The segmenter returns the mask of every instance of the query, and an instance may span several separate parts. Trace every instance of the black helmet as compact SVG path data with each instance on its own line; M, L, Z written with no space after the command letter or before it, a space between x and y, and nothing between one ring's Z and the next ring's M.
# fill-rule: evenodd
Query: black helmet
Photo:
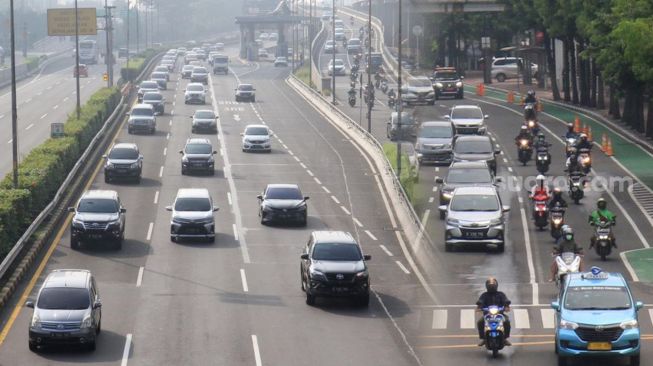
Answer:
M535 96L535 91L531 89L532 90L528 90L527 95L530 96Z
M569 241L573 240L574 238L574 233L572 228L571 227L567 227L567 229L562 231L564 235L566 240Z
M497 292L498 288L498 281L493 277L489 277L486 281L485 285L487 292L493 293Z
M567 124L568 130L570 132L575 132L574 128L574 124L570 123Z
M605 210L607 206L607 203L605 199L601 198L599 198L597 202L597 206L599 210Z

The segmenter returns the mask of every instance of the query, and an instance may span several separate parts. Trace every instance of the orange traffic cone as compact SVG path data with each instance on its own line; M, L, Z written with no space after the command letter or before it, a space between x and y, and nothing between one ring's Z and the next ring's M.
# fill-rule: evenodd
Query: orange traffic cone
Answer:
M507 95L507 102L510 103L514 103L514 92L510 91L509 91Z
M480 96L484 96L484 85L482 82L479 86L480 94Z
M607 156L612 156L614 155L612 143L610 138L608 138L606 153Z
M593 142L593 136L591 126L588 126L587 137L588 137L588 141Z
M581 125L580 120L578 116L576 116L574 122L574 130L576 133L580 133L581 131Z
M603 133L602 136L601 145L601 149L603 152L607 152L608 138L606 133Z

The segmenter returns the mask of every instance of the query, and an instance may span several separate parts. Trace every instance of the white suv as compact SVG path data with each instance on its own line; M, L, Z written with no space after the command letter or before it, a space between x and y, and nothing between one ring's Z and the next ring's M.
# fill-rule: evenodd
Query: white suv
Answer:
M215 242L215 222L213 213L220 209L213 205L212 199L207 189L203 188L183 188L178 190L175 200L172 206L167 206L166 210L172 212L170 231L171 239L174 243L180 239L206 239L210 242Z
M203 84L199 83L189 83L186 88L185 93L185 104L197 103L202 104L206 104L206 90Z
M519 76L521 72L518 65L523 62L523 58L511 57L494 58L493 60L491 70L491 76L499 82L503 82L507 79L520 77ZM531 70L533 77L538 78L538 65L531 62Z

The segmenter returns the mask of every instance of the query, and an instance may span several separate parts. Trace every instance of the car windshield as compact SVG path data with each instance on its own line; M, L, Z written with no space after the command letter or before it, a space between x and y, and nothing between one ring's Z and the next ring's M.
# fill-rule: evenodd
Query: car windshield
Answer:
M187 88L188 91L204 91L204 87L201 85L188 85Z
M81 310L88 309L90 305L90 298L88 290L83 288L55 287L50 288L45 288L40 292L37 305L39 309L58 310Z
M414 87L432 87L431 81L427 79L412 79L410 80L409 81L409 86Z
M401 118L401 124L404 126L408 125L412 126L415 122L415 119L414 119L412 114L408 113L402 113ZM392 123L396 125L398 121L397 113L393 111L392 116Z
M335 43L336 42L332 40L328 40L327 42L326 40L326 45L329 46L333 46Z
M238 85L238 89L242 91L249 91L253 90L253 86L248 84Z
M156 67L155 71L158 72L162 72L163 74L167 74L167 67L165 66L159 66L157 67Z
M464 141L454 144L454 152L461 154L487 154L492 153L492 146L489 140L483 141Z
M481 110L476 108L455 108L452 112L451 118L454 119L483 119L483 115Z
M629 294L625 287L611 286L571 286L567 288L564 300L564 307L569 310L625 310L631 308L631 299Z
M214 113L211 111L196 111L194 115L195 118L200 119L214 119L215 117Z
M228 61L228 57L214 57L214 62L223 63L227 63Z
M349 45L360 45L360 40L358 39L351 39L346 43Z
M144 100L151 101L160 101L164 98L163 97L161 94L157 93L146 93L143 97Z
M212 151L212 146L208 144L198 143L194 143L192 144L187 144L185 150L186 154L210 154Z
M193 197L186 197L184 198L178 198L175 203L175 208L174 206L175 211L200 211L202 212L211 211L211 207L210 202L207 198Z
M157 72L152 74L152 79L166 79L166 75L165 73Z
M85 198L80 200L77 208L77 212L88 213L114 213L118 212L118 204L115 200L111 199Z
M265 198L268 199L293 200L302 200L303 198L299 189L292 187L293 188L287 187L282 188L280 187L275 187L266 189Z
M319 243L314 246L312 257L314 260L337 261L360 261L362 257L359 247L354 244L341 244L323 243Z
M158 83L154 82L144 82L142 83L141 84L141 88L144 89L158 89Z
M203 67L196 67L193 69L193 73L202 74L208 73L208 71Z
M419 137L426 138L453 138L453 129L449 126L422 126L419 133Z
M457 168L453 169L449 169L449 171L446 179L448 183L492 183L492 178L489 169L484 167L479 169L463 169Z
M279 57L278 56L277 61L284 62L286 61L286 57Z
M499 211L499 203L497 197L493 195L480 195L476 194L470 195L454 195L451 204L451 210L456 211Z
M253 136L251 135L260 136L267 136L269 133L267 128L263 127L248 127L245 132L245 135Z
M458 74L455 72L444 72L440 71L435 73L435 80L457 80L458 78Z
M110 151L108 158L113 159L125 159L130 160L137 159L139 155L138 151L134 149L130 148L115 148Z
M133 110L132 108L131 115L134 116L153 116L153 112L152 109L148 108L134 108Z

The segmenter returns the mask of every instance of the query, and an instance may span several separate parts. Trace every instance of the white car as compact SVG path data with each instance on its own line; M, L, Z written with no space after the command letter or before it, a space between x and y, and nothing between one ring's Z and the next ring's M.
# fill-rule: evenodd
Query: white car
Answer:
M272 133L266 125L247 125L243 133L241 133L242 139L242 152L254 151L258 151L271 152L271 137Z
M435 93L430 78L423 76L418 76L416 77L409 77L406 84L401 89L402 102L407 106L419 104L435 105Z
M489 116L484 114L480 107L476 105L455 105L451 110L450 115L444 117L450 120L454 126L456 134L485 134L486 130L486 126L484 122Z
M523 63L523 59L515 57L503 57L493 59L491 69L491 77L499 82L503 82L507 79L520 77L518 76L523 73L519 65ZM533 77L538 78L538 65L531 63L531 73Z
M334 60L330 60L328 66L328 75L330 76L334 73L334 69L336 75L346 75L346 69L344 61L341 59L335 59L335 63L334 65Z
M185 104L194 104L192 103L206 104L206 90L203 84L199 83L189 83L185 90Z
M268 53L266 49L262 48L261 47L258 51L258 57L263 59L267 59L268 57Z
M274 66L277 67L287 67L288 65L288 61L286 57L277 57L274 62Z

